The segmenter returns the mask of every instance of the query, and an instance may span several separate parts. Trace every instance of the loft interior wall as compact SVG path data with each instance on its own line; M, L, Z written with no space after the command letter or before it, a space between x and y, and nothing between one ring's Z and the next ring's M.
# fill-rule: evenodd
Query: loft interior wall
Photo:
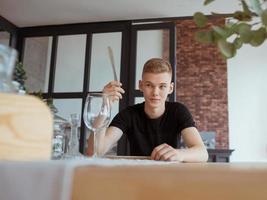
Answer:
M229 134L228 127L228 113L227 90L227 65L225 60L223 60L216 46L202 44L194 40L194 33L199 30L196 26L192 19L176 20L177 44L177 59L176 88L177 100L185 103L192 113L196 122L197 127L199 131L208 133L211 135L215 134L215 138L216 142L215 147L218 149L229 149L228 134ZM211 19L212 24L219 25L224 23L224 19L217 18L219 19Z
M266 57L263 52L267 52L267 45L265 44L261 47L256 49L251 47L246 47L240 50L235 58L233 58L227 61L228 69L227 73L228 89L228 101L229 105L228 109L229 117L229 147L235 150L231 158L231 161L267 161L267 141L266 134L267 136L265 125L267 122L266 110L267 90L265 82L266 69ZM11 28L14 34L17 30L16 27ZM3 20L1 17L0 22L2 24Z
M267 68L267 59L266 55L267 49L267 44L266 42L261 46L256 48L246 45L242 47L234 58L228 60L228 91L229 113L229 136L230 148L235 149L235 151L231 157L231 161L238 161L242 162L255 161L267 161L267 131L266 127L267 121L267 86L266 82Z

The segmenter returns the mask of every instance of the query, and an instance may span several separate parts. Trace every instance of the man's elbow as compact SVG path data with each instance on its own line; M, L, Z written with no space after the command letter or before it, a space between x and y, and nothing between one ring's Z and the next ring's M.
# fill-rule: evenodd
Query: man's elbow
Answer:
M207 150L205 146L204 145L201 149L201 161L203 162L207 162L209 158L209 155Z

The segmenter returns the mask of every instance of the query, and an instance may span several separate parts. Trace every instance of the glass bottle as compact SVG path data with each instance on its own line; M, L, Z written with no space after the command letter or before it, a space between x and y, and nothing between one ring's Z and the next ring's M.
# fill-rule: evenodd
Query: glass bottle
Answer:
M71 125L70 127L70 122L60 116L56 114L58 110L54 109L52 111L54 120L53 127L54 127L52 145L52 159L62 159L62 158L67 151L68 143L68 138L70 134L67 133L69 132Z
M71 129L69 138L67 151L65 155L64 156L65 159L80 158L84 157L79 151L79 132L78 128L80 120L79 114L71 114L71 118L70 119Z
M52 159L61 159L64 153L65 145L65 141L63 125L64 124L55 122L54 125L54 131L52 143L53 144L52 147L53 147L52 152Z
M13 71L14 69L15 63L17 56L17 51L14 49L10 47L0 44L0 92L10 93L15 92L15 88L12 82Z

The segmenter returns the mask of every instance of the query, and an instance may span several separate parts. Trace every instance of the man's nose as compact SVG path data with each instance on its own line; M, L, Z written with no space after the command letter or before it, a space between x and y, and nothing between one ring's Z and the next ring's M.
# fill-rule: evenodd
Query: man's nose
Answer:
M160 95L159 94L159 88L157 87L153 87L153 91L152 92L154 96Z

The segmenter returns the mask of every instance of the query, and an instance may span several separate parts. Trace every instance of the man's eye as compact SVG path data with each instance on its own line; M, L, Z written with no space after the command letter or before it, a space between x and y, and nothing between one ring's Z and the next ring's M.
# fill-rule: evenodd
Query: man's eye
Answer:
M161 84L160 89L164 89L168 86L165 85L162 85Z

